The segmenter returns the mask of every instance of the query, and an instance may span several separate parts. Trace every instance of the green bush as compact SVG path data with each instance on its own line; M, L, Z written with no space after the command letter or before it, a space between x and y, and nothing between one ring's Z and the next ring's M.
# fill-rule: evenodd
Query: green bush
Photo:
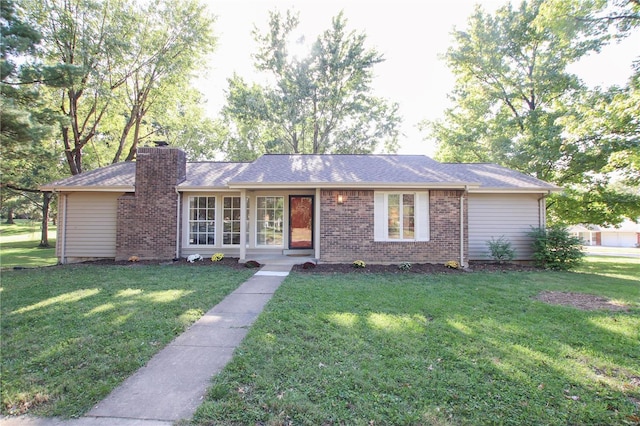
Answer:
M487 242L491 255L494 260L499 263L509 262L513 260L515 256L515 250L511 247L511 243L502 236L497 239L491 238L491 240Z
M580 264L584 256L582 249L582 242L580 238L571 235L565 227L551 227L546 229L542 228L533 228L529 235L534 239L533 244L534 258L536 265L547 269L560 270L569 270Z

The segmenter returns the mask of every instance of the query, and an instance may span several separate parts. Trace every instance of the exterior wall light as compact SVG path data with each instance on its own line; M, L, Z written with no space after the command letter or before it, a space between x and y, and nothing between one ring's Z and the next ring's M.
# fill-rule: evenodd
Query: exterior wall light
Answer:
M337 197L337 203L339 204L343 204L344 202L343 196L342 194L338 194Z

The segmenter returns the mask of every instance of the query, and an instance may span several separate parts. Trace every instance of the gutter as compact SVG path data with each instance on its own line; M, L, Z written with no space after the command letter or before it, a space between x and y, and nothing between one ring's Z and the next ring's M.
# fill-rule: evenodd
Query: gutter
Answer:
M176 236L175 257L173 258L178 259L180 256L180 223L181 201L181 195L179 191L177 186L174 187L177 197L176 220Z
M368 190L373 189L395 189L399 188L408 189L423 189L427 188L436 190L439 189L463 189L466 191L471 186L479 188L480 184L476 183L462 182L447 182L443 183L431 182L349 182L342 183L328 182L295 183L279 182L262 183L250 182L235 182L228 185L228 189L251 189L255 190L266 189L311 189L322 188L323 190L338 189L349 189L353 190L362 189Z
M41 186L38 188L42 191L55 192L59 191L72 192L125 192L123 193L131 192L135 192L135 186L130 186L125 186Z

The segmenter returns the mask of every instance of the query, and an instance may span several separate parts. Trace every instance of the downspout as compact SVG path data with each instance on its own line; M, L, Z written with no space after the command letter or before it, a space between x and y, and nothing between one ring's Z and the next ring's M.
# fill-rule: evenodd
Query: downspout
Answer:
M468 186L465 185L465 189L462 193L460 197L460 266L464 268L468 265L465 265L464 252L464 197L468 192Z
M63 196L63 208L62 223L58 225L61 231L60 234L61 245L60 252L60 263L65 265L66 261L66 235L67 213L67 200L68 194L61 195Z
M542 230L546 228L546 199L551 193L551 191L547 191L547 193L542 195L538 200L539 212L539 226ZM544 207L542 206L545 205Z
M246 197L247 199L246 189L241 189L240 194L240 211L240 242L239 261L244 262L246 258L247 234L247 203Z
M314 234L315 234L313 239L315 247L314 248L314 257L316 260L316 262L319 262L321 254L320 251L320 240L321 218L321 189L316 187L315 194L314 213L315 217L314 226Z
M177 195L177 201L176 224L176 240L175 255L174 259L180 259L180 223L181 201L181 195L179 191L177 186L174 188Z

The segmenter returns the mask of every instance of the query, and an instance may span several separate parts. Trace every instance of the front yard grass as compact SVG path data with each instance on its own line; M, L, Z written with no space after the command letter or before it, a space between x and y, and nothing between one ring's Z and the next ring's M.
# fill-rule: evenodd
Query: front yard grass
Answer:
M40 240L41 227L40 223L34 221L20 220L16 220L15 224L0 223L0 267L4 269L16 267L36 267L56 265L57 261L55 254L56 232L56 227L52 225L49 228L49 243L51 247L47 248L38 247Z
M365 274L329 275L298 273L289 276L259 318L227 367L213 379L206 401L197 411L193 422L204 425L259 424L319 425L323 424L466 425L489 424L537 425L600 424L638 424L640 415L640 259L589 258L578 272L479 273L430 275L402 274L387 275ZM589 293L611 299L626 306L625 311L585 311L566 306L550 305L534 299L542 291Z
M121 382L143 365L158 351L256 271L238 270L219 265L208 267L189 265L148 266L134 264L126 266L73 265L15 271L2 271L1 301L1 410L3 414L28 413L41 416L75 417L83 414Z

